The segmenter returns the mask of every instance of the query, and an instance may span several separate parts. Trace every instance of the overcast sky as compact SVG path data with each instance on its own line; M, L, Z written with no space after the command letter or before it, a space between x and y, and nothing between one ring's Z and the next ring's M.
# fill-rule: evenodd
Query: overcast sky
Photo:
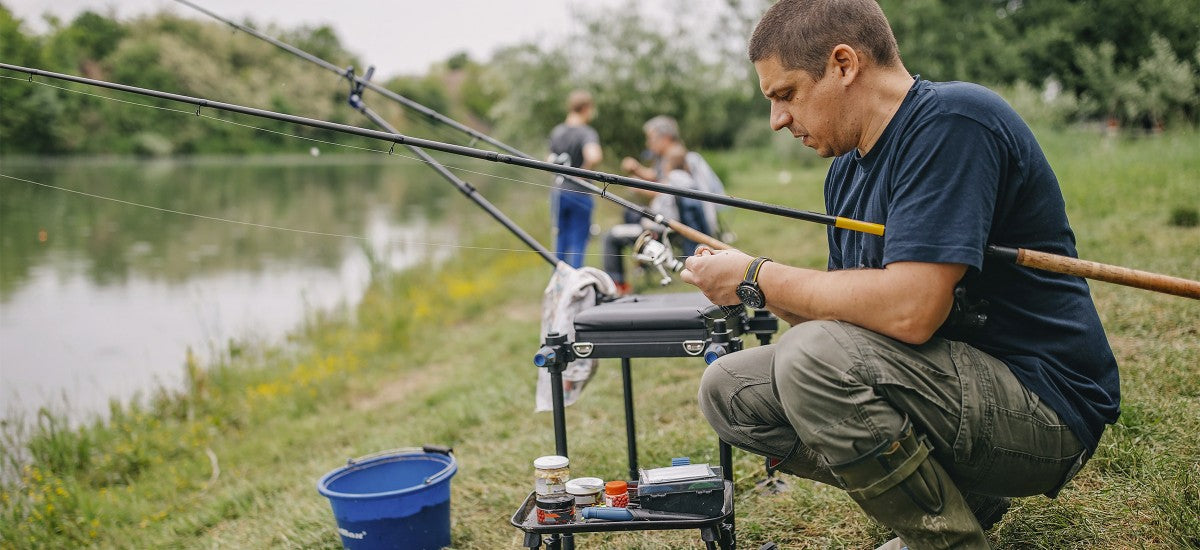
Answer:
M211 11L239 22L248 17L260 26L271 23L290 28L302 25L331 25L350 51L360 55L363 62L374 65L383 76L401 73L423 73L432 62L443 60L458 51L468 51L475 60L487 60L496 47L534 39L550 39L565 34L571 27L571 10L622 4L619 0L354 0L335 2L324 0L191 0ZM25 22L27 31L45 32L42 13L51 12L67 22L85 8L105 14L113 11L121 18L165 10L189 17L207 18L201 13L169 0L0 0ZM644 3L657 5L647 10L652 13L672 0ZM712 6L717 0L696 1L699 6Z

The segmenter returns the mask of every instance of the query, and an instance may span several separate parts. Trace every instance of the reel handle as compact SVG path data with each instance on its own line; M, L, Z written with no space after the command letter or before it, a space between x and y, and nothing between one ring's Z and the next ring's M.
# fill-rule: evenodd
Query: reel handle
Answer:
M654 266L661 276L660 285L665 286L671 283L672 279L668 271L681 272L684 264L674 257L668 244L655 239L651 231L644 231L638 237L634 245L635 257L639 260L649 263Z

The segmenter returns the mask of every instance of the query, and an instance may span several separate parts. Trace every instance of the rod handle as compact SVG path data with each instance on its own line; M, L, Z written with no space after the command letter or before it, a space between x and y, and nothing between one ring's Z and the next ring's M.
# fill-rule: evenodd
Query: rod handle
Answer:
M885 225L870 222L866 222L843 217L836 217L833 225L838 228L846 229L880 236L884 235Z
M705 245L715 250L723 250L732 248L730 245L679 222L674 220L666 220L668 226L677 233L684 237L697 243Z
M1200 281L1192 280L1101 263L1038 251L1020 248L1016 250L1015 263L1019 265L1118 284L1153 291L1200 300ZM1008 252L1000 247L996 247L1001 254Z

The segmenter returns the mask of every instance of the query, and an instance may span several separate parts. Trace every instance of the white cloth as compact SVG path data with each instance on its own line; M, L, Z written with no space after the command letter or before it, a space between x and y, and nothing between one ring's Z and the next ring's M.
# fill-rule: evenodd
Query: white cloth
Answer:
M559 332L567 335L568 342L574 342L574 317L581 311L596 305L600 296L613 296L617 294L616 286L611 277L602 270L587 266L575 269L560 261L556 266L548 285L544 291L540 343L549 332ZM570 405L578 399L587 383L593 375L598 364L597 359L579 359L569 364L563 372L564 405ZM539 367L535 403L535 412L552 411L552 395L550 375L547 369Z

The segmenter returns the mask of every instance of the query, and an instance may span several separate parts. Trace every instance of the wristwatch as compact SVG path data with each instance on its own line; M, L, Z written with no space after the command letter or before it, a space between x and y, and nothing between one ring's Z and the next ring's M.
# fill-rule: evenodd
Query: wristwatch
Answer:
M766 301L761 289L758 284L758 279L759 273L763 264L772 260L765 257L757 257L748 266L743 281L736 287L736 293L743 304L748 307L754 309L760 309L765 307Z

